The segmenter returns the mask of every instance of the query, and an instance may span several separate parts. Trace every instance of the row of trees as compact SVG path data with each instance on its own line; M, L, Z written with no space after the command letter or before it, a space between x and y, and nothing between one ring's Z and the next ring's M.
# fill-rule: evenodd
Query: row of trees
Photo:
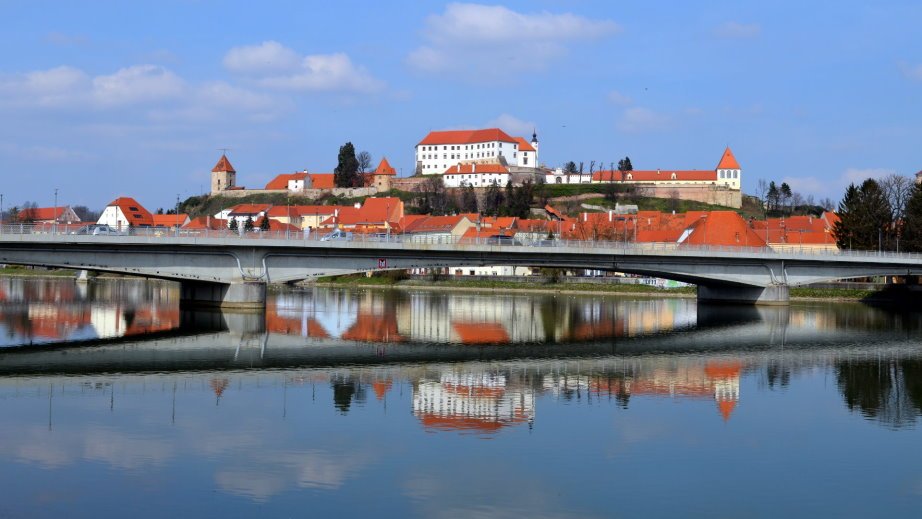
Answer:
M804 198L800 193L792 190L788 183L783 182L779 185L774 181L768 181L759 178L757 185L757 196L767 216L778 216L813 213L823 210L830 210L834 209L834 203L828 197L817 202L811 194Z
M510 181L503 189L495 183L484 189L479 199L474 187L467 185L452 192L445 188L441 178L433 177L422 184L414 200L414 205L420 214L445 215L463 213L478 213L488 216L506 216L527 217L534 200L544 201L543 183L536 184L526 182L519 186L513 186Z
M339 148L337 165L334 171L334 185L337 187L361 187L365 185L365 176L373 167L371 154L367 151L363 151L356 154L354 145L349 141Z
M577 163L573 161L568 161L563 168L564 172L568 174L583 174L585 166L584 162ZM626 157L618 161L617 165L617 169L623 173L629 171L633 171L633 167L629 157ZM589 173L593 174L596 170L603 171L606 163L602 161L595 162L594 160L589 162ZM609 171L615 170L615 162L609 162Z
M922 252L922 189L908 178L900 175L891 175L880 180L868 179L858 185L850 184L838 206L837 212L840 220L834 227L834 233L840 249L866 250L905 251Z

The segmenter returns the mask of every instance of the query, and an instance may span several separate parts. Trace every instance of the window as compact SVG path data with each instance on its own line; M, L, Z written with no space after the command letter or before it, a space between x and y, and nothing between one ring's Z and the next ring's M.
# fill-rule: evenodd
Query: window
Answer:
M676 180L677 178L677 176L675 172L674 171L671 175L671 180Z
M630 173L628 173L627 176L627 180L632 180L633 178L632 174Z

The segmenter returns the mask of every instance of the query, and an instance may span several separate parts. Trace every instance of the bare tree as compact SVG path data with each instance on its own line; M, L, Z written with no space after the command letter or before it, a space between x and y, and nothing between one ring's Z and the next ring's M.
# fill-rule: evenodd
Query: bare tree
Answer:
M367 173L372 167L372 158L371 154L367 151L361 151L356 158L358 162L358 172L363 175Z
M827 197L826 197L820 201L819 204L826 211L831 211L834 209L835 205L831 198Z
M757 183L757 187L756 194L762 206L764 214L766 207L766 197L769 189L768 182L764 179L759 179Z
M896 222L900 222L905 218L906 206L912 194L914 183L910 178L896 174L892 174L879 181L879 185L890 205L892 216L891 221Z
M596 165L596 161L595 160L591 160L590 163L589 168L589 172L591 175L594 171L595 165Z

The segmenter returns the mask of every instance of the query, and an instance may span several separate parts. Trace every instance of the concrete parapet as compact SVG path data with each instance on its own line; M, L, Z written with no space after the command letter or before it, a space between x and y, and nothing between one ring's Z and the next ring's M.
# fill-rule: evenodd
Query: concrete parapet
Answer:
M778 305L789 305L789 287L785 285L774 285L766 287L739 286L733 285L699 285L697 289L697 297L699 302L706 303L735 304Z

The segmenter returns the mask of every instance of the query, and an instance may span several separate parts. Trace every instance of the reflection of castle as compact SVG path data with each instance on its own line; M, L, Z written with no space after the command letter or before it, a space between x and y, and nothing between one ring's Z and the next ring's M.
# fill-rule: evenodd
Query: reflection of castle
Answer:
M0 278L0 290L5 295L0 302L0 327L17 342L76 340L129 336L169 330L179 327L179 309L173 292L161 285L135 281L97 281L89 288L67 280Z
M674 398L714 398L719 410L725 421L729 419L739 400L741 365L739 361L709 361L703 365L688 363L672 366L656 366L649 370L642 369L621 377L597 378L588 380L589 390L596 394L616 395L622 398L633 396L658 396Z
M448 371L441 374L438 381L424 378L413 385L413 413L427 430L456 430L483 433L493 433L504 427L516 424L530 423L534 420L535 392L529 387L510 387L505 375L485 372L462 373Z

